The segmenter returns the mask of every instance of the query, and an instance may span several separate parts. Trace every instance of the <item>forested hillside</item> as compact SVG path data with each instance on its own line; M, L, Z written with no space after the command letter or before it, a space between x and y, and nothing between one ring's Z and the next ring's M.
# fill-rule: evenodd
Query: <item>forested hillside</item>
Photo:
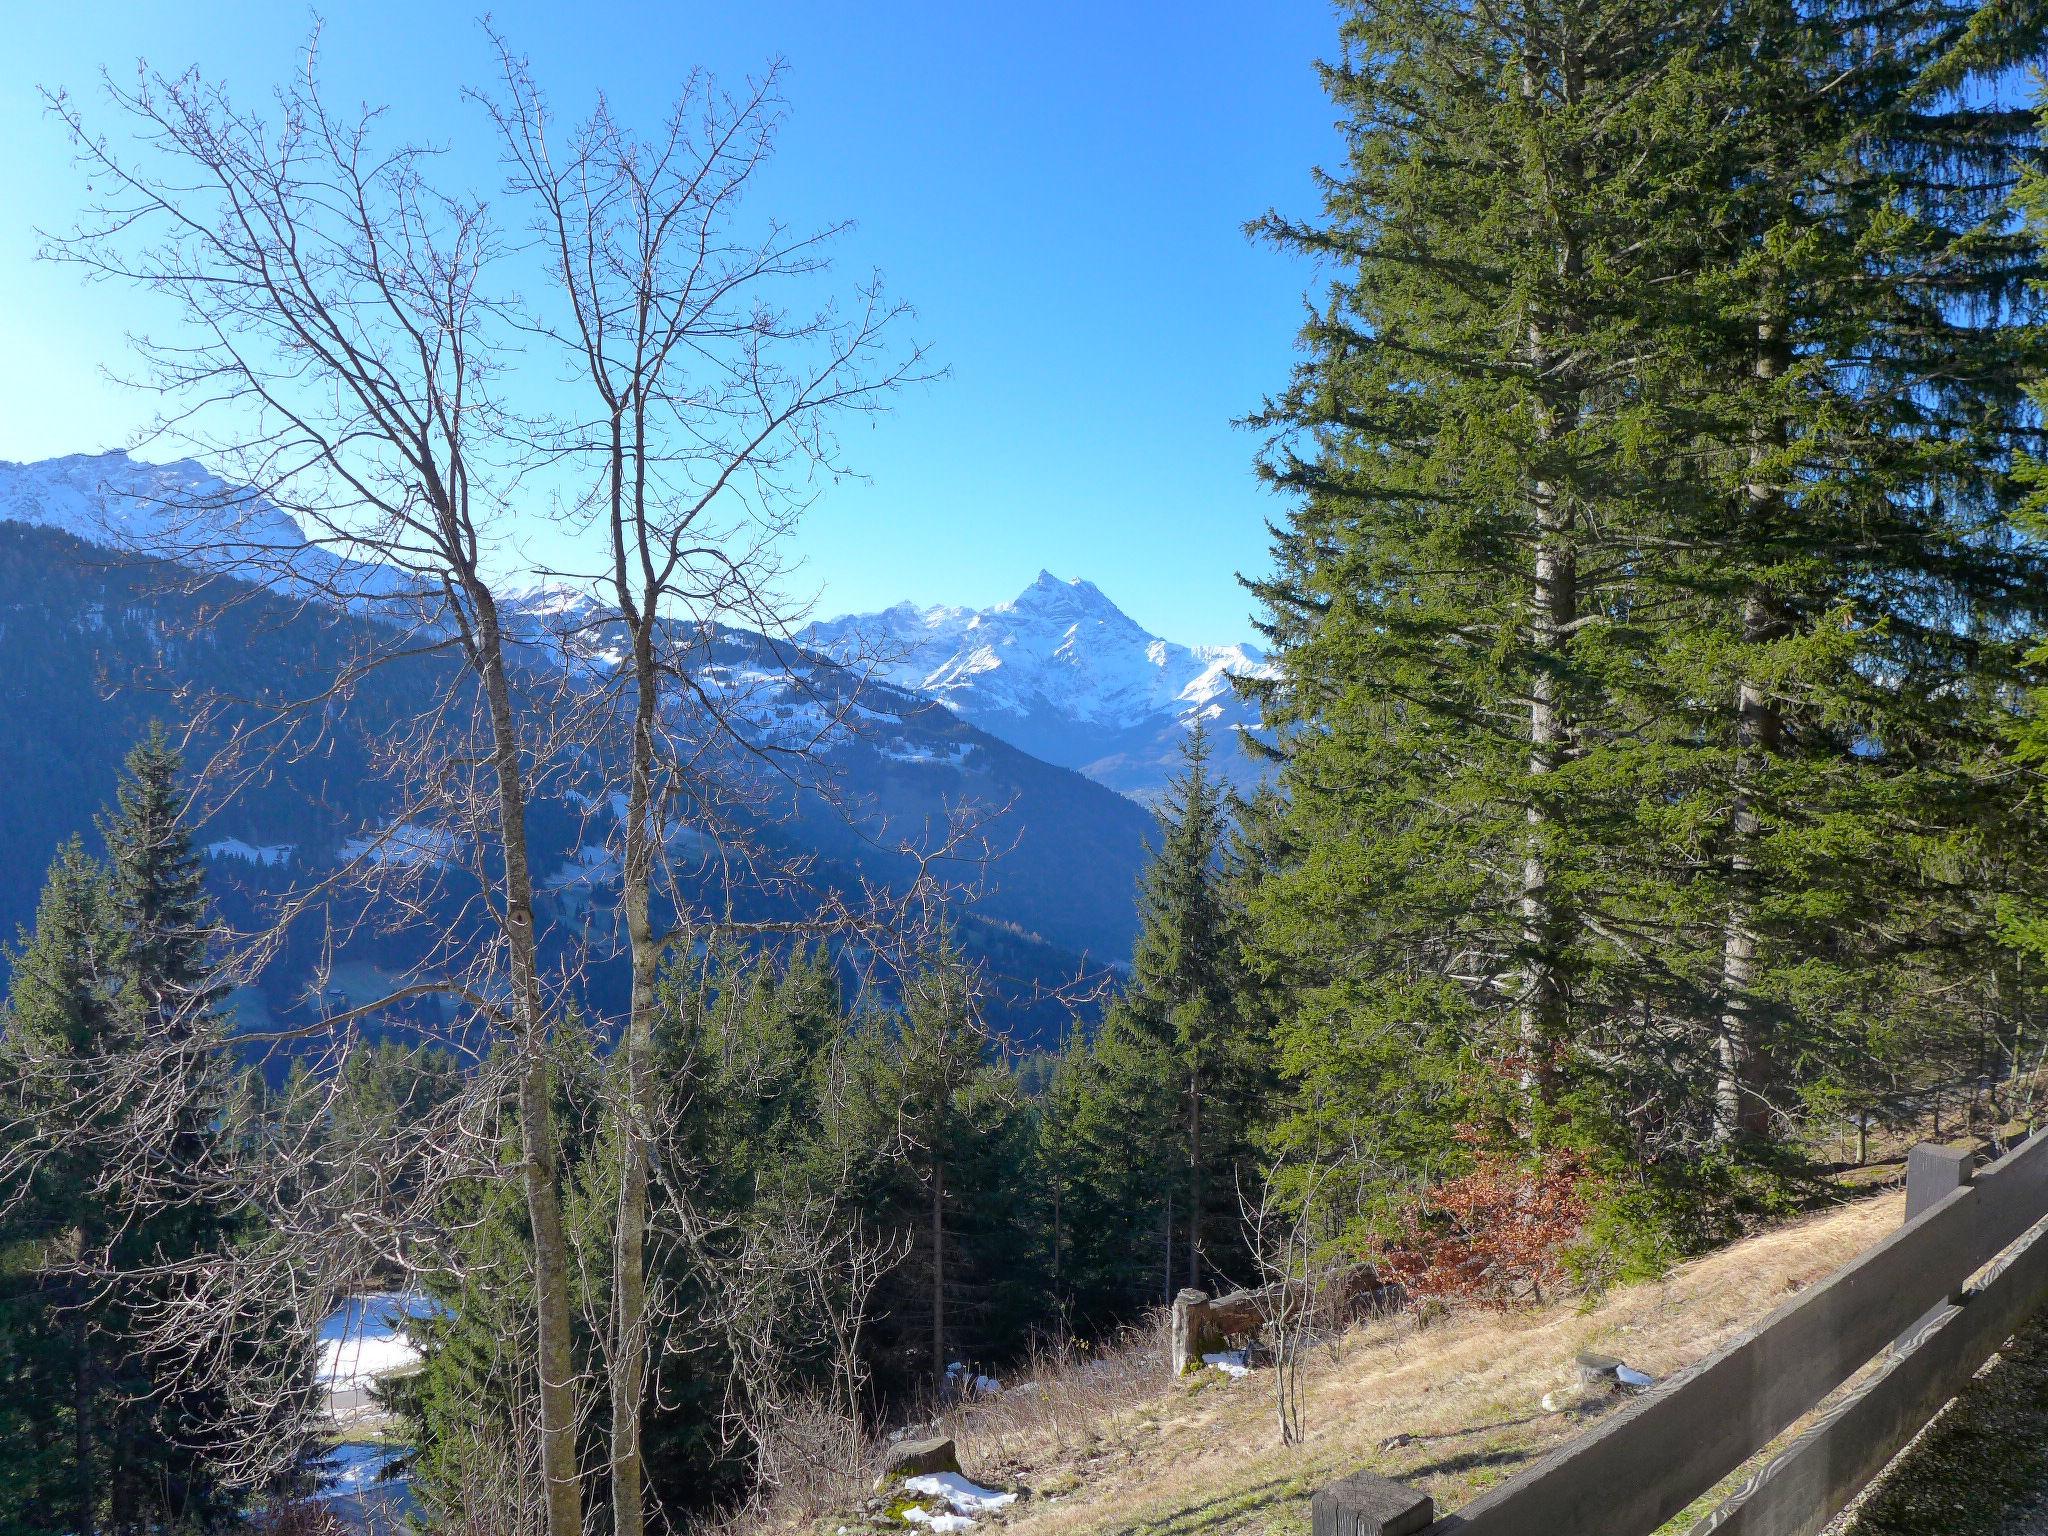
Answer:
M524 54L486 28L495 66L471 103L499 174L487 187L304 74L252 115L193 75L54 106L94 184L82 222L50 254L145 293L190 339L136 344L151 383L207 429L227 492L173 496L134 555L0 523L5 901L26 914L0 1031L0 1403L0 1525L88 1533L324 1520L321 1450L359 1428L306 1359L321 1320L396 1292L413 1356L360 1402L428 1532L638 1536L660 1527L971 1524L900 1479L863 1508L878 1452L1035 1357L1082 1374L1183 1289L1260 1288L1224 1369L1267 1370L1280 1459L1304 1468L1303 1357L1359 1306L1512 1309L1584 1301L1844 1192L1902 1140L2037 1119L2048 1045L2048 158L2030 72L2048 65L2048 11L1963 0L1854 4L1600 0L1480 7L1345 3L1320 78L1342 134L1313 205L1269 212L1251 230L1318 285L1244 446L1272 495L1269 560L1243 573L1268 651L1233 706L1259 729L1222 744L1178 707L1156 816L886 680L916 656L807 651L788 581L813 499L854 471L838 436L938 375L877 278L837 285L832 241L750 211L782 119L774 79L723 92L696 76L653 127L606 98L565 126ZM369 595L219 527L254 505L345 565L398 573ZM1143 642L1054 581L1032 632L1034 689L1087 622ZM545 501L564 552L540 589L497 565ZM970 636L903 613L1009 703Z
M94 813L112 791L122 754L152 720L204 722L187 750L196 767L283 700L322 690L364 649L372 623L241 588L55 532L0 520L0 700L13 726L0 740L0 770L14 788L10 814L0 828L0 856L11 868L38 870L66 838L90 833ZM907 862L891 843L943 824L948 803L978 803L988 816L984 864L962 863L961 884L972 887L961 937L986 964L1004 1025L1026 1043L1056 1041L1072 1015L1054 996L1126 960L1135 923L1128 896L1150 837L1150 817L1117 796L982 734L926 701L872 685L861 690L864 721L831 737L832 774L849 786L841 797L790 795L789 818L773 834L828 861L825 885L906 878ZM214 891L246 925L272 896L317 869L343 862L345 846L389 824L396 799L376 742L401 728L452 669L447 661L424 655L366 675L316 750L291 754L205 801L199 836ZM591 902L609 905L618 870L602 856L605 836L569 784L533 804L530 822L565 938ZM289 943L238 1006L289 1017L305 1003L323 938L310 925ZM402 927L358 926L340 961L396 973L419 952ZM818 703L771 690L747 701L771 732L788 716L822 715ZM10 933L34 915L33 881L0 887L0 924ZM732 881L729 893L746 911L788 911L790 898ZM586 979L594 999L617 998L624 981L601 961ZM734 638L733 666L745 669L752 637ZM822 670L820 687L856 688ZM443 893L448 922L461 903Z

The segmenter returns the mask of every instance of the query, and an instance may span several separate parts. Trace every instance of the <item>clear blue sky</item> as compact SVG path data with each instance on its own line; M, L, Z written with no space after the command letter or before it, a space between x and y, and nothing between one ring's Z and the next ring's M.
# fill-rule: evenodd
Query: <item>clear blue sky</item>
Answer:
M798 224L852 216L860 225L841 255L852 271L874 267L921 312L916 329L952 376L906 396L892 415L848 440L867 482L830 491L801 536L807 576L828 612L873 609L904 598L981 605L1016 593L1042 568L1092 579L1146 627L1190 643L1245 639L1248 606L1233 574L1263 568L1270 498L1252 479L1253 438L1230 423L1284 381L1312 269L1246 241L1240 225L1269 206L1305 213L1313 205L1312 166L1332 159L1337 140L1311 64L1332 50L1336 23L1323 0L978 4L768 0L576 6L515 0L492 15L534 62L559 112L582 108L596 89L651 121L692 64L736 77L784 57L791 117L761 205ZM29 459L124 445L148 405L96 376L101 364L121 361L124 331L149 324L147 303L33 259L33 226L66 223L82 185L33 88L93 89L99 67L198 65L251 103L294 66L313 13L263 0L71 0L11 8L0 87L0 459ZM411 133L444 139L491 185L486 138L458 88L486 78L489 59L471 8L428 0L353 0L327 13L324 74L336 99L388 100Z

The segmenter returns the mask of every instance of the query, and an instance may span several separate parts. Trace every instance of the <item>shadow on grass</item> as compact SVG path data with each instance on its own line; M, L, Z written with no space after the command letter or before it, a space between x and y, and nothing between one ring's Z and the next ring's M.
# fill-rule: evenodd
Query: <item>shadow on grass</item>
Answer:
M1317 1484L1305 1477L1274 1479L1185 1506L1160 1517L1110 1527L1123 1536L1193 1536L1231 1526L1292 1504L1305 1504ZM1304 1530L1306 1526L1306 1510L1300 1512Z

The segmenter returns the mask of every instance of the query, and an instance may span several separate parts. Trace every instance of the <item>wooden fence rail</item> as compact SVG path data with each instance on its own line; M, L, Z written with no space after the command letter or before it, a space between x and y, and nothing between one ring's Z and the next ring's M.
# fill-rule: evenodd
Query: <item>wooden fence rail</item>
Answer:
M1882 1364L1697 1527L1702 1536L1811 1536L1822 1529L2048 1296L2048 1237L2031 1230L2048 1215L2048 1134L2044 1132L1972 1176L1966 1150L1916 1147L1909 1162L1907 1219L1901 1229L1787 1303L1715 1354L1626 1404L1595 1428L1450 1516L1433 1521L1429 1498L1372 1473L1362 1473L1320 1491L1313 1500L1313 1536L1647 1536L1714 1487L1881 1354ZM1965 1293L1965 1281L1992 1264Z

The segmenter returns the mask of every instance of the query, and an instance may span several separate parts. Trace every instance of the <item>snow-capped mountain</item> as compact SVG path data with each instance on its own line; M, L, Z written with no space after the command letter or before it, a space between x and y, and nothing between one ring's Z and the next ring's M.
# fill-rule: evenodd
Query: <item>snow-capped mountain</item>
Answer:
M1241 748L1236 730L1257 725L1256 711L1235 695L1232 676L1269 674L1271 664L1251 645L1185 646L1154 636L1128 617L1092 583L1042 572L1018 597L982 610L904 603L880 613L850 616L811 626L806 643L900 686L929 694L982 730L1057 765L1075 768L1102 783L1143 801L1156 797L1178 765L1181 743L1198 721L1208 727L1215 770L1241 787L1256 782L1259 769Z
M286 595L328 598L355 607L402 594L409 584L402 573L389 567L352 560L308 539L299 522L255 493L229 484L192 459L154 465L114 451L22 463L0 460L0 519L57 529L96 544L130 553L162 556L199 569L251 579L260 574L267 586Z
M404 573L305 543L294 518L189 460L156 466L113 453L0 466L0 777L10 788L9 816L0 817L0 866L38 869L67 835L86 830L114 783L122 754L146 724L194 698L212 704L195 752L247 727L248 699L282 692L297 696L357 645L367 654L387 643L379 621L436 622L407 592ZM974 844L945 875L964 888L962 942L993 968L1018 1028L1053 1039L1069 1017L1053 993L1089 966L1122 964L1136 928L1131 893L1154 830L1142 808L1104 785L1036 757L920 693L828 663L810 650L738 629L688 633L694 680L716 704L735 773L745 776L756 749L798 749L765 784L741 783L727 814L758 819L752 835L807 862L821 888L889 887L920 873L912 851L968 813L985 816L986 865ZM214 812L201 841L222 900L306 877L353 858L463 871L442 830L396 818L375 743L438 699L444 659L421 652L372 670L315 753L288 756ZM552 937L570 943L613 898L618 879L602 792L616 773L596 740L530 807ZM616 626L588 592L536 584L503 600L530 661L601 679L618 663ZM787 893L733 888L716 861L677 858L677 877L756 917L782 914ZM33 915L34 882L0 883L0 933ZM275 1007L297 1007L305 978L279 973ZM165 564L219 576L199 592ZM677 848L703 833L679 822Z

